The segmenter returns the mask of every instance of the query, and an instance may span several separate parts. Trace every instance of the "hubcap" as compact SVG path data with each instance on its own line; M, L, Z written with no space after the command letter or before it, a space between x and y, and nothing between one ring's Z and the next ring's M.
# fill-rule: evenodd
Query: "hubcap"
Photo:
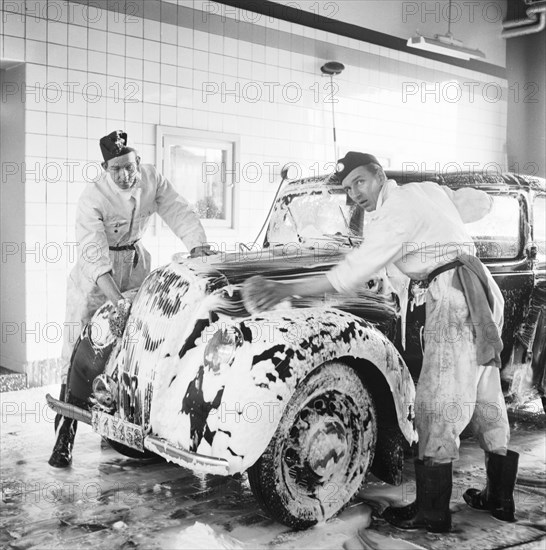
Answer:
M310 399L297 415L286 442L284 452L285 478L288 485L299 492L303 491L310 496L316 497L319 490L335 481L342 484L346 478L356 447L359 443L351 426L354 416L350 401L338 393L331 391Z
M324 479L329 479L333 472L338 466L340 462L348 452L348 442L342 425L337 419L329 418L321 418L317 413L313 414L311 429L307 432L303 434L302 447L302 456L311 470L318 476Z

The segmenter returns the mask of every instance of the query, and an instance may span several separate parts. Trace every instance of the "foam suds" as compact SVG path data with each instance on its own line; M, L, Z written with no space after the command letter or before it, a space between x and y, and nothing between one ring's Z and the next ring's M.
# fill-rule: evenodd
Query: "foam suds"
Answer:
M169 535L161 537L160 543L162 548L166 550L222 550L224 549L231 550L244 549L243 543L228 535L216 533L213 528L206 524L200 522L196 522L192 526L182 529L177 533L169 533Z
M422 550L426 550L425 548L408 541L380 534L374 531L363 529L359 531L357 536L352 538L345 542L343 546L344 550L409 550L413 549Z

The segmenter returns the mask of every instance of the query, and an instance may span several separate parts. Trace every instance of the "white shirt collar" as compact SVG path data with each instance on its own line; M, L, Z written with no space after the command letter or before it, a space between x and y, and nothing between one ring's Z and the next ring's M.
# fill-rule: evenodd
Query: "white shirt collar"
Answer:
M142 178L138 179L134 186L127 190L120 189L114 182L112 178L109 173L105 171L106 176L106 180L111 189L121 197L128 200L132 197L135 197L140 191L141 184Z
M395 180L389 179L385 181L385 182L379 194L376 207L376 210L380 208L390 195L393 189L399 187Z

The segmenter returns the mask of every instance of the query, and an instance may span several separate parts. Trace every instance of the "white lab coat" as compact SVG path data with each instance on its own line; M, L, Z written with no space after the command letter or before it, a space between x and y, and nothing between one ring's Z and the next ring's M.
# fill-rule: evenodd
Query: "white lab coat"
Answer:
M76 217L76 237L78 252L77 261L68 278L66 316L62 355L62 380L65 381L74 345L82 329L90 320L94 313L107 299L95 282L102 275L110 271L121 292L139 287L150 271L151 258L141 241L152 216L157 212L189 250L206 242L206 235L197 215L190 206L174 189L171 183L151 165L140 164L140 179L130 191L123 191L116 186L107 172L103 172L100 178L87 186L78 201ZM112 251L109 247L119 247L134 244L135 250Z

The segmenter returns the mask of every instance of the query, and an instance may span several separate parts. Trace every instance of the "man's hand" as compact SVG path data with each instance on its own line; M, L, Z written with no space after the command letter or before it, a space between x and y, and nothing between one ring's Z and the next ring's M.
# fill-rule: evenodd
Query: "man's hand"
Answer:
M311 296L322 296L325 294L332 294L337 292L324 274L317 276L307 277L291 282L279 282L270 280L260 276L255 276L251 277L244 282L241 291L244 304L248 312L255 314L270 309L282 301L288 298L299 298Z
M253 276L245 281L242 288L242 296L245 307L252 315L272 308L280 302L293 295L291 285L270 280L260 276Z
M211 251L210 245L204 245L202 246L198 246L193 248L190 252L190 257L193 258L206 256L210 256L216 254L216 252L212 250Z
M113 278L112 271L105 273L97 278L97 284L102 292L104 293L108 300L109 300L115 305L119 300L123 298L123 295L119 289Z
M120 338L123 334L126 324L128 318L130 313L131 305L131 301L126 298L121 298L117 303L109 318L109 324L110 330L115 337Z

